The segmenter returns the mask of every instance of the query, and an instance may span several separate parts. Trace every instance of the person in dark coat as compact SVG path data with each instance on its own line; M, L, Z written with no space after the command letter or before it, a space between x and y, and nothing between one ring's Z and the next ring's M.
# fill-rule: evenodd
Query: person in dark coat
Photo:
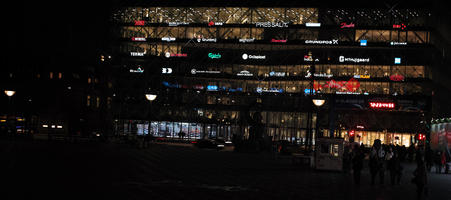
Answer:
M417 187L417 198L420 199L422 198L424 194L427 194L427 189L425 189L427 184L427 170L424 161L420 160L417 163L417 167L413 173L414 177L412 181Z
M402 167L399 155L399 152L395 151L394 152L393 156L388 162L388 167L390 174L390 180L392 185L396 184L400 184L400 182L402 175L403 167Z
M363 167L364 152L362 151L358 145L355 145L353 151L352 166L353 168L354 182L356 185L360 185L360 181L361 171Z

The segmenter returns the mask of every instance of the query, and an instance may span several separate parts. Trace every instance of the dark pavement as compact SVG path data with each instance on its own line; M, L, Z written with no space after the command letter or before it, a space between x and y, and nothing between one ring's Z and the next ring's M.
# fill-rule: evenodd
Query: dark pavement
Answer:
M195 148L189 145L152 144L148 149L138 149L125 144L83 143L48 142L44 141L9 141L1 140L0 153L2 190L0 199L35 199L39 198L78 199L96 198L105 199L296 199L416 199L415 186L410 182L415 165L404 162L404 175L400 185L390 186L388 171L386 174L385 185L370 186L367 164L362 175L362 182L360 187L353 186L351 174L311 170L292 165L290 157L278 156L276 160L273 154L248 154ZM430 194L427 199L451 200L451 174L440 174L430 173L428 177Z

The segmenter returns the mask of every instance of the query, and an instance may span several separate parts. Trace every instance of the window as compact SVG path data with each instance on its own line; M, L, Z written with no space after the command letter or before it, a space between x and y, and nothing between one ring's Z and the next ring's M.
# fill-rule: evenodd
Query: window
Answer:
M91 97L89 94L87 97L87 106L89 107L91 103Z
M50 72L49 74L49 78L52 79L53 79L53 72Z

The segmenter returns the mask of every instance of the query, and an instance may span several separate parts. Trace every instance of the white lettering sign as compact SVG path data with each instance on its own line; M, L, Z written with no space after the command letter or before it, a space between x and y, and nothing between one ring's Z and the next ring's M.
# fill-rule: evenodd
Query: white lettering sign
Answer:
M255 38L251 38L253 39L239 39L239 42L243 43L250 42L254 42L255 40Z
M237 76L253 76L253 74L248 71L244 70L242 71L238 73L237 72Z
M339 62L352 62L356 63L365 62L370 62L370 59L368 58L347 58L343 56L340 56L339 58Z
M172 41L175 41L177 39L173 37L164 37L160 40L170 42Z
M338 45L338 38L337 40L333 39L334 40L305 40L305 44L319 44L334 45Z
M256 22L256 27L272 28L277 27L279 28L288 27L288 22Z
M145 52L130 52L130 55L133 56L144 56L145 54Z

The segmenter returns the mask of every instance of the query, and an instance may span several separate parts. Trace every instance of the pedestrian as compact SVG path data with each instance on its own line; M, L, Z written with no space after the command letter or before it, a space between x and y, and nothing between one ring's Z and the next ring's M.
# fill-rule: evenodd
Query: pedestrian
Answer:
M413 183L416 184L417 188L417 198L420 199L424 196L422 195L427 195L427 170L424 161L420 159L417 163L417 167L413 173L414 177L412 180Z
M439 173L437 174L441 173L441 151L437 151L435 154L434 159L436 171L436 173Z
M403 167L402 167L398 151L393 151L393 155L391 159L388 162L388 167L390 174L390 180L392 185L397 184L399 185L401 180Z
M369 164L371 176L371 185L374 185L376 176L377 175L379 174L380 182L382 185L384 181L384 164L385 152L382 147L381 145L381 141L377 138L374 142L370 155L370 159Z
M363 167L364 152L360 149L359 145L355 145L353 151L352 166L353 170L354 182L358 187L360 185L360 181L361 171Z
M446 156L445 151L442 151L441 156L441 165L440 172L441 170L441 169L445 169L446 172L446 166L447 168L446 164L447 164L446 160Z

